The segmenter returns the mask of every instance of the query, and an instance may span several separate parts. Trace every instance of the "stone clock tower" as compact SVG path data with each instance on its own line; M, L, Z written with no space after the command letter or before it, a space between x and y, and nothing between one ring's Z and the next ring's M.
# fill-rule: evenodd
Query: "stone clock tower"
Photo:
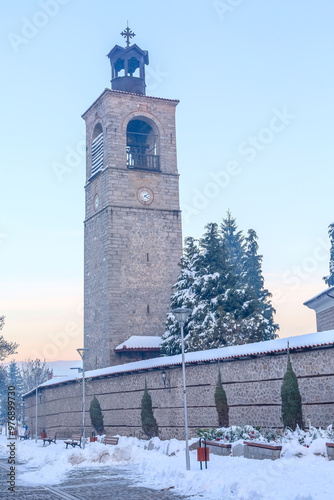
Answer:
M178 265L182 252L181 217L179 206L179 194L176 150L175 109L179 101L145 96L145 66L149 62L148 53L129 41L134 35L128 28L122 34L128 39L126 48L116 45L108 55L112 70L112 89L106 89L83 115L86 125L87 161L86 172L85 257L84 273L85 315L84 326L85 346L88 350L85 363L86 369L101 368L121 363L120 356L114 352L115 347L132 336L161 336L164 332L164 325L170 302L171 289L179 273Z

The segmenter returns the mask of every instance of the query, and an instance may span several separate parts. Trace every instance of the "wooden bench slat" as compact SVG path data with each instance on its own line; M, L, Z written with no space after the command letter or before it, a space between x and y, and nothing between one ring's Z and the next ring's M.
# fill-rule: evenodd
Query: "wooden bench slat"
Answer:
M263 448L273 450L281 450L282 448L282 446L278 445L271 445L263 443L252 442L244 441L244 445L248 446L253 447Z
M119 438L117 437L110 436L106 436L103 441L104 443L104 444L108 445L106 444L113 445L117 445L119 440Z
M223 443L210 441L206 441L206 445L209 446L214 446L222 448L231 448L232 445L229 443Z
M51 435L45 438L41 438L43 439L43 445L44 447L46 440L49 444L49 445L53 442L55 444L56 444L56 440L57 432L53 432L55 433L49 434Z
M67 449L70 444L74 449L75 446L79 446L81 449L81 442L82 436L77 434L73 434L70 439L70 440L63 442L67 445L66 446Z

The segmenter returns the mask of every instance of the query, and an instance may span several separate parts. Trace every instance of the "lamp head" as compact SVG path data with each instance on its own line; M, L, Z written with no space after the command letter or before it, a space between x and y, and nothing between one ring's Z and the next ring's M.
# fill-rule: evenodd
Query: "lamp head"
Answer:
M184 324L189 316L192 312L193 311L189 308L179 308L172 310L172 311L177 321L180 325L184 325Z
M85 352L89 350L88 348L78 348L77 351L82 359L84 358Z

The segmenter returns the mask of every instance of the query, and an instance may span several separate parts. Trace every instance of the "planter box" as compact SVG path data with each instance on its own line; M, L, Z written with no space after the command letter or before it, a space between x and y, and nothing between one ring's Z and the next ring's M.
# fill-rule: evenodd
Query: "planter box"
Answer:
M231 452L231 443L227 444L213 441L207 441L206 443L211 453L218 455L225 456L230 456Z
M245 458L262 460L267 459L275 460L280 458L282 446L278 445L272 445L260 443L252 442L248 442L244 441L244 456Z
M328 458L329 461L334 460L334 443L326 443L327 452Z

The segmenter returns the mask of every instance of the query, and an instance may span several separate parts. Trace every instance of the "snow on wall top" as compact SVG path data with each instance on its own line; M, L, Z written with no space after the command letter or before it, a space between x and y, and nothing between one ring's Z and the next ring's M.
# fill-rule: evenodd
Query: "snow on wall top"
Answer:
M148 349L152 348L157 349L161 347L161 337L145 336L131 336L130 338L116 347L115 351L126 349Z
M186 364L215 361L234 358L240 358L252 355L264 355L269 353L286 351L288 341L291 351L301 348L334 345L334 330L319 332L309 334L278 339L274 340L214 349L203 351L186 353L185 358ZM128 372L147 370L164 367L181 365L182 361L181 354L178 355L161 357L118 365L85 372L86 378L96 378ZM38 387L46 387L74 381L81 377L81 375L77 376L58 378L49 380ZM24 395L25 397L36 389L33 390Z

